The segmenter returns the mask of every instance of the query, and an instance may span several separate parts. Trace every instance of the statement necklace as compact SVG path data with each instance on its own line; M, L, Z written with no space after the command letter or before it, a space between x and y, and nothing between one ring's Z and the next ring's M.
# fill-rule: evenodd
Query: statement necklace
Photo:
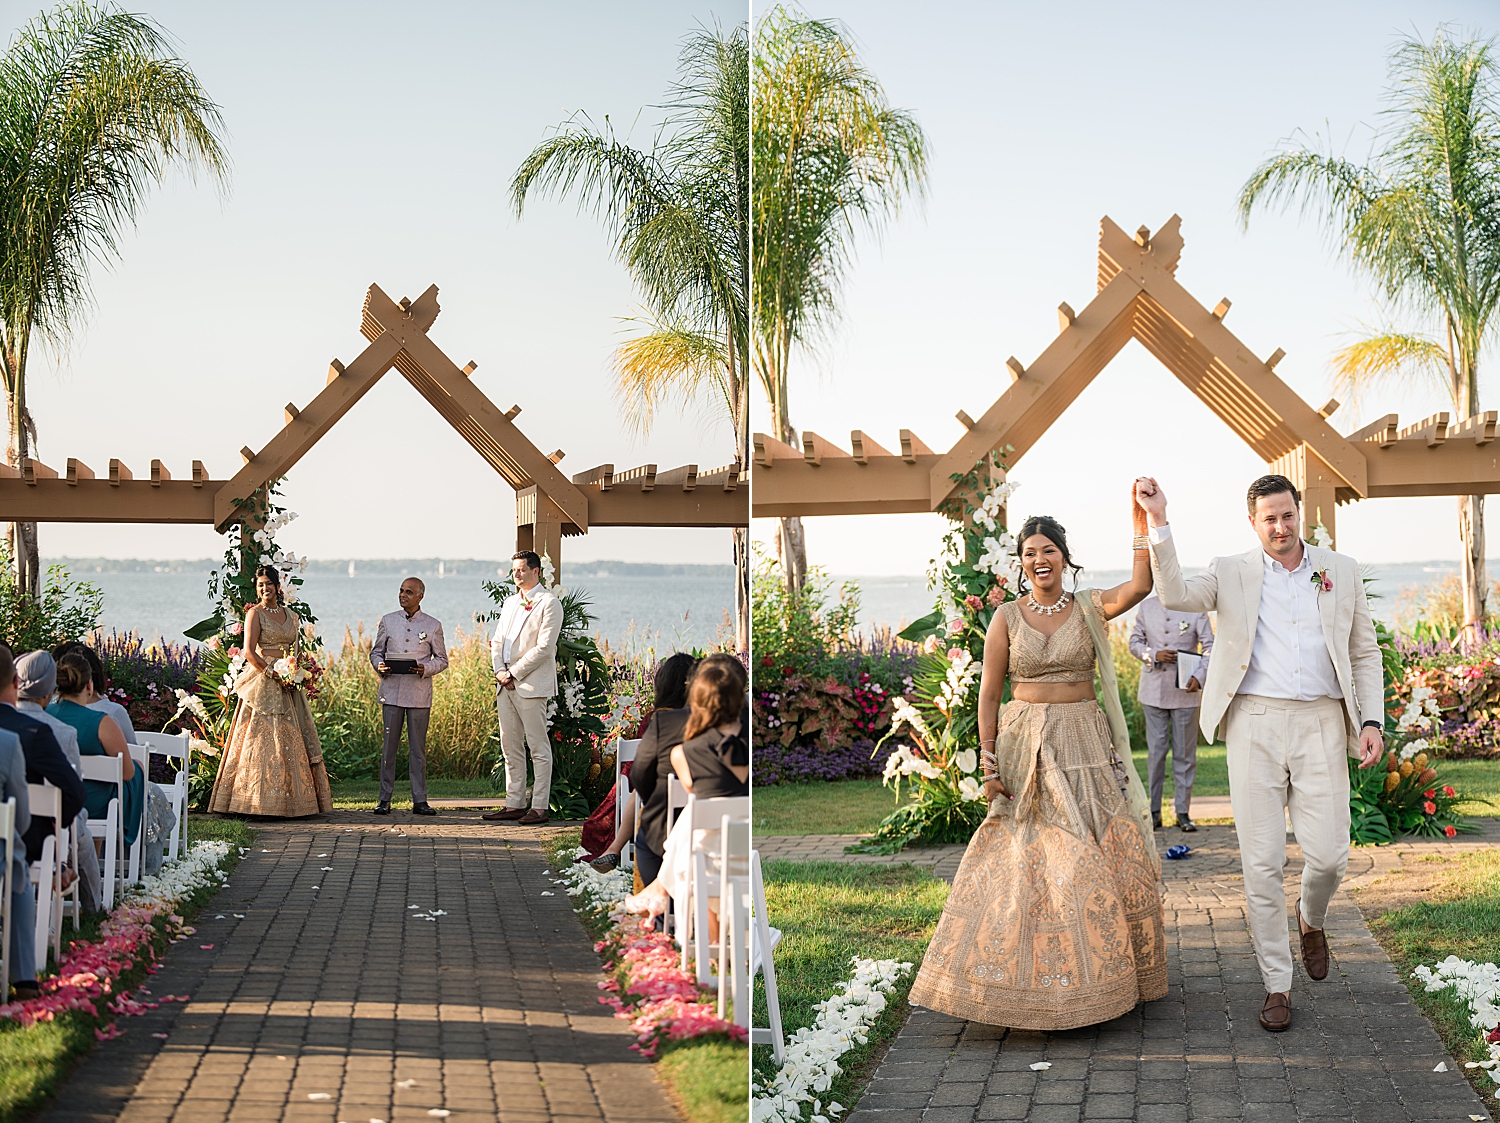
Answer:
M1069 596L1065 591L1054 604L1044 605L1036 601L1033 594L1028 594L1027 600L1030 607L1036 612L1050 617L1065 608L1070 602Z

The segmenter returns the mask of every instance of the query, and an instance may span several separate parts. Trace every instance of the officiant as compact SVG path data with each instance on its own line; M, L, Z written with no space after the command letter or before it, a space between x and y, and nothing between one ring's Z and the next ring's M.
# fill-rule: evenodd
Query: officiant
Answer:
M1191 795L1196 771L1197 716L1214 636L1207 614L1168 611L1154 594L1141 603L1128 641L1130 653L1142 662L1138 698L1144 710L1148 749L1150 802L1154 827L1160 828L1166 757L1170 745L1173 764L1175 813L1178 827L1186 833L1198 830L1190 818Z
M383 738L379 798L374 814L389 815L403 724L406 729L409 754L409 774L414 814L428 816L438 814L427 801L425 752L433 691L432 678L447 668L448 660L442 625L438 620L420 610L426 584L414 576L401 583L398 595L400 610L382 616L370 654L371 663L380 677L379 700L382 706Z

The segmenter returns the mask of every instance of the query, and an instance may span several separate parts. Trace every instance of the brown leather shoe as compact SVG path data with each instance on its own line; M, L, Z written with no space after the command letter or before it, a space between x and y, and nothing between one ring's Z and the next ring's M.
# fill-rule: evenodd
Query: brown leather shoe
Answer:
M518 821L518 825L539 825L548 822L548 816L547 811L533 808L525 813Z
M482 814L482 819L490 821L512 821L521 819L528 812L523 808L507 808L498 809Z
M1289 992L1269 992L1267 998L1259 1017L1260 1023L1265 1030L1272 1032L1281 1032L1291 1027L1292 1013Z
M1305 971L1312 980L1322 980L1327 977L1329 966L1329 953L1324 929L1316 929L1300 934L1302 955ZM1302 922L1299 901L1296 907L1296 913L1300 933Z

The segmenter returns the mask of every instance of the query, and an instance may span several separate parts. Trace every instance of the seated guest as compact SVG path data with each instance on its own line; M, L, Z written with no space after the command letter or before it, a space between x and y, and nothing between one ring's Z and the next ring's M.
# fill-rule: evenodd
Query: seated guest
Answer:
M649 884L657 878L668 831L667 814L668 778L672 773L670 749L680 743L691 712L686 706L681 708L656 709L643 732L631 772L631 784L639 804L639 827L635 841L636 867L643 884ZM671 658L689 661L688 681L692 676L691 656L679 653Z
M85 805L84 783L70 762L47 724L18 710L18 684L13 654L7 646L0 644L0 728L16 734L19 738L26 766L26 782L39 785L46 782L60 789L64 822L72 822ZM36 861L41 858L44 841L52 831L51 820L38 818L33 820L25 834L28 861Z
M44 651L34 651L21 656L16 662L18 699L17 710L47 724L69 761L81 776L82 772L76 731L70 726L46 713L45 706L51 701L56 685L56 665L51 655ZM73 822L78 844L79 870L85 911L92 912L103 907L101 870L88 825L88 813L85 809Z
M652 717L658 711L683 709L686 705L688 681L697 662L691 654L678 652L664 660L657 667L654 676L654 704L635 733L636 738L643 739ZM608 846L589 861L591 865L602 872L608 872L618 867L621 853L635 831L637 810L640 804L633 787L618 828ZM616 799L615 792L612 788L584 826L582 845L592 854L603 838L608 838L613 827ZM621 764L621 773L628 778L637 762L633 761Z
M35 897L31 889L24 836L30 825L30 820L25 758L17 734L0 729L0 804L14 797L16 804L16 812L11 876L9 960L12 1002L33 1000L40 997L35 968Z
M124 794L122 813L126 847L133 845L141 830L145 793L145 771L135 767L122 731L112 717L89 707L97 699L89 663L82 654L74 652L64 656L57 665L57 687L59 699L48 707L48 713L69 725L76 731L81 754L85 756L107 755L121 758ZM86 781L88 810L93 819L107 816L108 802L119 794L115 785L107 781Z
M675 772L685 789L699 800L748 796L749 755L742 722L748 680L743 665L732 655L716 654L706 657L696 668L689 692L690 717L684 729L684 742L673 747L668 755ZM690 856L695 845L702 843L702 830L697 838L690 837L690 825L685 815L673 826L665 844L657 878L638 894L626 898L624 905L626 912L645 912L655 916L665 911L669 897L682 890L690 873ZM716 918L711 915L711 922L716 930Z
M106 697L107 681L103 663L99 655L92 647L76 640L57 645L52 651L53 659L60 661L65 654L79 653L88 661L96 699L88 707L111 717L120 728L127 743L136 744L136 735L126 707Z

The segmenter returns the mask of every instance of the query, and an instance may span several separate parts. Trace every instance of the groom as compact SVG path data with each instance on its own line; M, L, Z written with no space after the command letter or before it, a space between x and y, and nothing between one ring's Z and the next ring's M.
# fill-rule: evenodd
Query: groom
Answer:
M1215 653L1203 690L1201 727L1210 740L1223 725L1234 818L1240 846L1249 925L1267 996L1259 1021L1266 1030L1279 1032L1291 1026L1290 990L1293 972L1285 908L1285 815L1288 811L1305 861L1297 912L1304 969L1312 980L1325 979L1330 961L1323 926L1327 907L1345 872L1349 850L1349 790L1346 753L1367 769L1381 759L1384 697L1382 662L1356 561L1302 540L1297 489L1282 475L1266 475L1253 482L1247 494L1249 520L1261 547L1237 556L1214 558L1208 573L1184 579L1166 517L1166 498L1154 479L1139 480L1136 497L1146 511L1157 592L1162 604L1178 611L1219 613Z
M483 815L487 820L516 821L521 825L540 825L548 820L552 759L546 715L547 702L557 693L556 654L563 618L563 603L541 583L542 561L532 550L514 553L511 570L517 592L505 600L491 643L491 659L496 678L498 720L506 774L506 807ZM528 747L533 773L531 809L524 808Z

